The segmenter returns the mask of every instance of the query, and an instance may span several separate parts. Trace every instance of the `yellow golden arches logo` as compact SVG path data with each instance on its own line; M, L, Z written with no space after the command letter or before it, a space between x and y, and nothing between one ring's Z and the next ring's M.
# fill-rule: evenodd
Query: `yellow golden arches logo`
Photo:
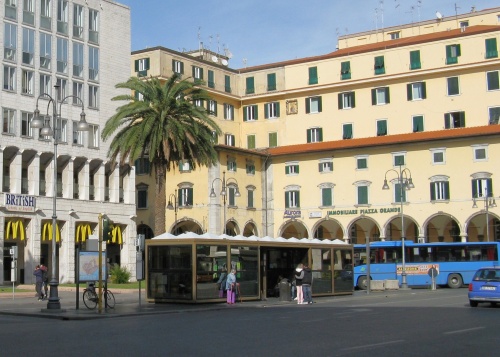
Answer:
M82 223L77 226L76 234L75 238L75 242L85 242L89 235L91 235L91 229L90 224L86 223Z
M42 239L43 241L47 240L51 241L53 233L52 228L53 227L51 222L47 222L43 224ZM56 222L56 242L60 242L60 231L59 226Z
M25 232L23 220L19 219L17 220L12 220L8 221L5 232L5 239L9 239L12 234L12 239L17 239L18 235L21 241L25 240Z
M111 238L112 243L115 243L122 244L122 232L120 227L116 225L113 229L112 232L112 240Z

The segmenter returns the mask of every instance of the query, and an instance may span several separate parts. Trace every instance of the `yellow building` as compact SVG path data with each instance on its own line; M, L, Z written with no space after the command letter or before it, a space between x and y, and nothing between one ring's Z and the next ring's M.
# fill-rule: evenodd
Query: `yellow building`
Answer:
M201 48L196 51L183 53L160 47L132 52L132 75L167 78L175 72L202 81L213 100L204 104L217 120L223 131L218 143L219 163L216 167L193 170L180 163L178 168L167 175L168 206L166 231L175 234L189 232L251 236L337 238L352 242L401 239L402 231L407 239L418 241L475 241L500 239L500 223L495 201L495 182L500 173L493 160L500 151L499 133L500 97L498 46L500 7L450 17L341 37L336 51L324 55L234 70L228 67L228 58ZM147 165L136 165L138 202L137 221L139 232L151 237L153 224L154 181L149 175Z

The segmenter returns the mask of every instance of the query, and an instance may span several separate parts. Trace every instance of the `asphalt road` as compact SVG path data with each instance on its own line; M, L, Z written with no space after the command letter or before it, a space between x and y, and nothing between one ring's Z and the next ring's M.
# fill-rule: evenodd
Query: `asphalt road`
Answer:
M389 294L377 292L366 296L364 292L359 292L354 296L318 299L311 305L281 304L238 304L234 306L218 305L215 309L179 311L175 313L148 315L126 315L122 317L81 321L68 321L16 316L0 316L0 354L4 356L50 355L57 356L239 356L399 356L498 356L500 347L497 329L500 316L500 308L483 305L473 309L468 306L467 289L442 289L435 291L414 291Z

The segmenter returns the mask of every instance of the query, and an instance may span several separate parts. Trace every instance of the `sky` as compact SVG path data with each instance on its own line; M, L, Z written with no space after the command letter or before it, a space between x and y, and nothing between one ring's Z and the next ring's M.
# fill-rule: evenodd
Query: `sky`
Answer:
M454 17L456 13L461 14L469 12L474 5L477 11L500 6L499 0L319 0L127 0L115 0L131 8L132 30L132 51L159 46L182 52L198 49L201 41L206 49L223 54L228 50L232 55L228 67L236 69L300 58L321 55L335 51L338 36L426 20L435 19L437 10L445 17Z

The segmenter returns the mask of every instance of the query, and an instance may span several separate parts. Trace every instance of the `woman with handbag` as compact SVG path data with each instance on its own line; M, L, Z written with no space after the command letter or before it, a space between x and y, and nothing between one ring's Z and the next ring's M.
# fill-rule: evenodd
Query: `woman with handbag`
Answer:
M230 304L234 304L236 299L236 292L237 288L236 283L237 285L236 278L236 270L231 268L231 272L228 274L226 282L227 298L227 303Z

